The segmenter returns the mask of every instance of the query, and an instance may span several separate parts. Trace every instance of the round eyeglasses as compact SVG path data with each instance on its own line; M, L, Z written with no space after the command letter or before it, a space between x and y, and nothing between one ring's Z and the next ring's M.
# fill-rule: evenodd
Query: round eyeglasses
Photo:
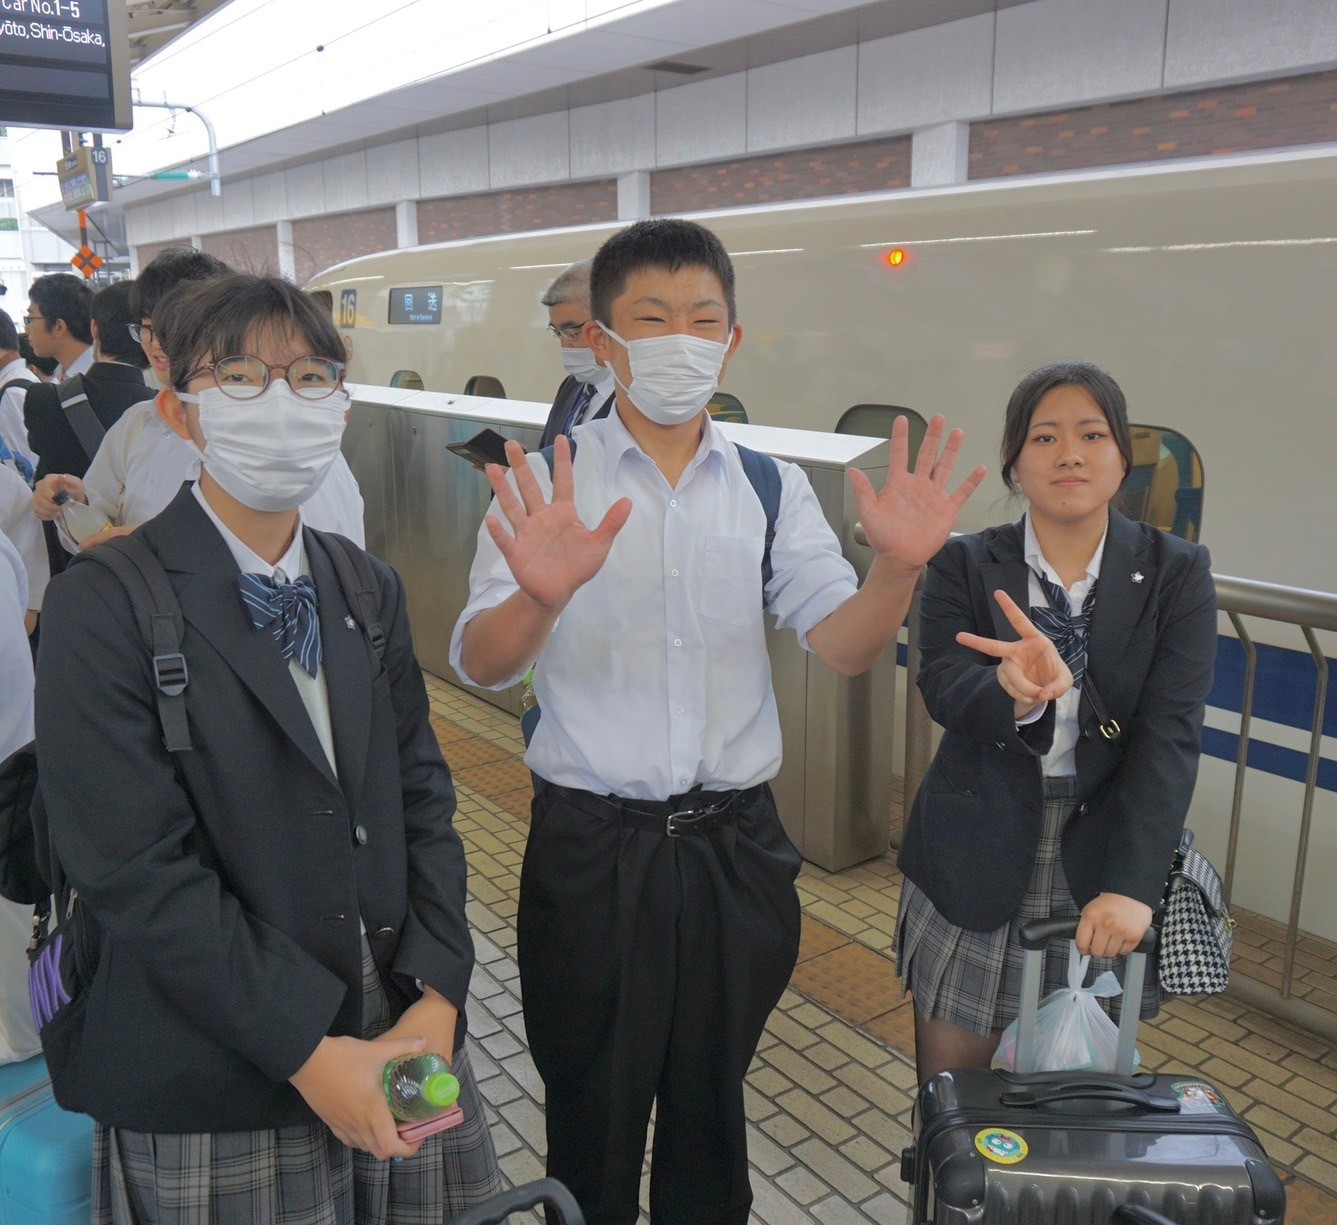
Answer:
M129 333L134 341L141 344L154 342L155 332L152 324L143 324L132 322L127 325Z
M574 341L581 337L585 324L570 323L559 326L548 323L545 330L553 337L560 340Z
M201 365L183 378L177 385L183 387L203 372L210 373L219 389L230 398L241 400L253 399L261 395L269 385L273 372L280 372L294 392L302 398L316 400L326 398L339 389L346 368L344 363L317 356L304 356L286 364L269 364L254 356L238 355Z

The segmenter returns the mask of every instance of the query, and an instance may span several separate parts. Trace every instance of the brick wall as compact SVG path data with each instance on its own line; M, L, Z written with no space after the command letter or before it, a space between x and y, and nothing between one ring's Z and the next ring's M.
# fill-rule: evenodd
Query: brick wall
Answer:
M1241 152L1337 141L1337 70L1283 79L1248 83L1002 120L979 121L970 126L969 178L974 179Z
M902 136L732 161L656 171L651 174L651 212L658 216L761 203L840 195L908 187L910 182L910 137Z
M395 249L397 245L397 227L394 207L297 220L292 223L294 251L295 277L298 284L303 284L318 273L342 261L364 255Z
M202 249L225 262L236 271L260 275L278 275L280 271L278 252L277 228L272 225L203 235L201 239Z
M420 243L435 243L491 234L521 232L588 224L617 219L617 191L615 178L588 182L424 200L418 204L418 233Z

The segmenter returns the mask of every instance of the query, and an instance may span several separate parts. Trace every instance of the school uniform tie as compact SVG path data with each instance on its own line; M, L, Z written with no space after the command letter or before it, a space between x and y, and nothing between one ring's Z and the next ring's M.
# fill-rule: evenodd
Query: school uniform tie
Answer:
M292 582L280 583L270 576L243 572L239 577L240 594L253 624L256 629L270 628L285 661L291 661L295 653L299 664L314 679L321 664L322 657L316 588L310 576L302 575Z
M1074 615L1068 593L1039 570L1033 571L1048 601L1048 606L1031 606L1029 613L1032 623L1052 641L1073 676L1073 688L1081 688L1085 667L1087 641L1098 580L1094 580L1084 599L1080 613Z

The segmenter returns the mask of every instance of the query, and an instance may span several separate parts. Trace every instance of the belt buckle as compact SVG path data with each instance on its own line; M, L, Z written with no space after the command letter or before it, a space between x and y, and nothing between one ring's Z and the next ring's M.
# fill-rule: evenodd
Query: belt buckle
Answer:
M678 837L685 833L691 832L691 824L684 829L679 826L678 822L687 821L695 823L707 815L707 810L702 808L692 808L683 811L667 814L665 834L669 837Z

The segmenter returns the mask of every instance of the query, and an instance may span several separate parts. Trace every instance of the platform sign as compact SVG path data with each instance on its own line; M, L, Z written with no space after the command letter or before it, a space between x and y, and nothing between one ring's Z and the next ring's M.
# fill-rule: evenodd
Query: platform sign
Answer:
M105 147L84 147L77 148L57 162L56 169L64 208L70 211L83 208L92 203L111 199L112 183L110 150ZM1 7L6 0L0 0Z
M84 131L123 131L132 128L127 8L123 0L0 0L0 124Z

